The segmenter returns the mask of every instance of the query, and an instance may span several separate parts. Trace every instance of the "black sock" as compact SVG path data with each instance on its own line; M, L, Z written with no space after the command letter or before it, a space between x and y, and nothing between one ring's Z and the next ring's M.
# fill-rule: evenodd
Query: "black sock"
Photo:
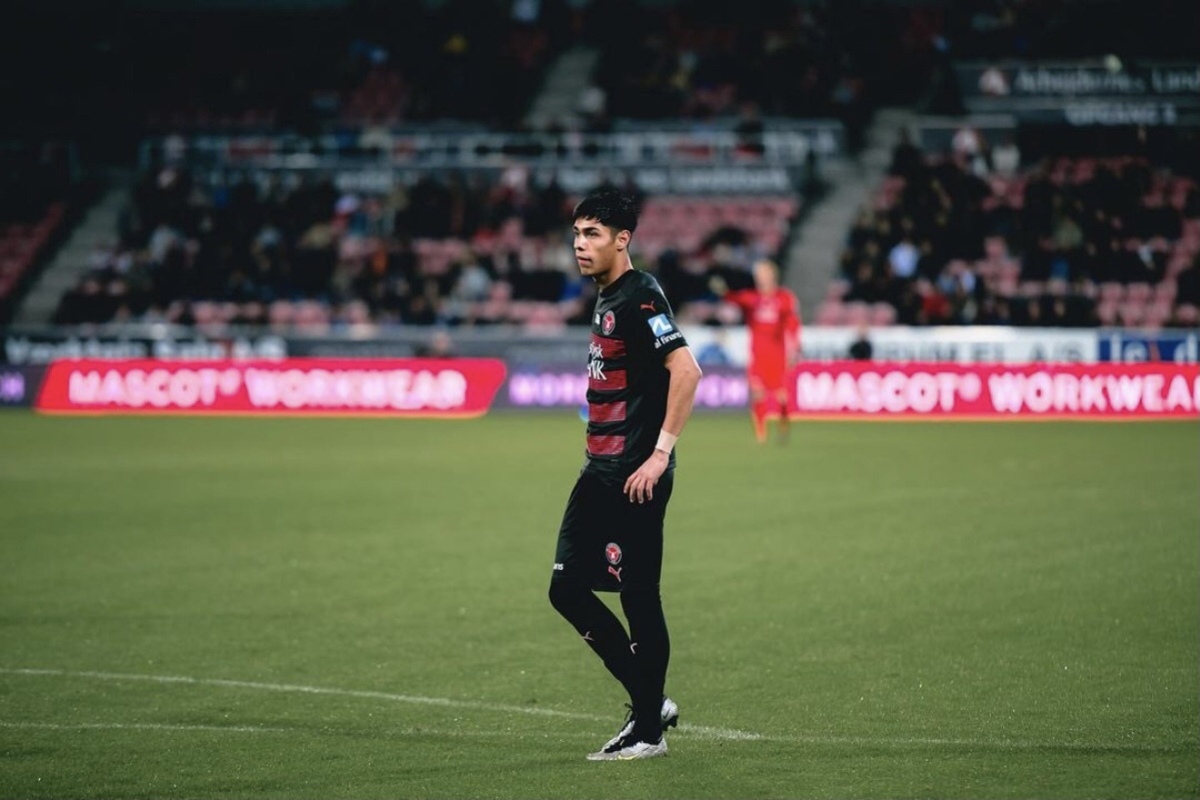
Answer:
M636 671L640 678L636 693L631 693L636 720L634 734L637 739L645 741L657 741L661 735L661 709L670 654L670 643L659 588L656 584L651 587L626 587L621 594L621 603L629 624Z

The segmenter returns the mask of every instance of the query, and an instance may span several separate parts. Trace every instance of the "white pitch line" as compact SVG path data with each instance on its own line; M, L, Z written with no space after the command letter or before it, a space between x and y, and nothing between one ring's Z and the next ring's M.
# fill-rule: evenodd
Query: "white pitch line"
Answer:
M372 691L233 680L189 677L43 669L22 669L0 668L0 674L68 677L115 681L133 681L248 689L264 691L349 697L480 711L521 714L605 722L606 718L590 714L563 711L555 709L460 700ZM682 724L679 730L704 738L731 740L754 740L764 738L756 733L724 728Z
M606 718L595 715L551 709L369 691L221 679L47 669L0 668L0 674L65 677L115 681L130 681L250 689L267 691L349 697L481 711L490 711L604 722ZM678 731L700 738L736 741L758 741L791 744L870 746L924 746L1016 750L1056 749L1085 751L1090 750L1131 753L1160 753L1193 747L1195 742L1155 745L1121 744L1059 741L977 740L912 737L850 737L815 735L774 736L726 728L681 723ZM466 731L446 731L445 735L476 735ZM248 728L247 731L284 731L289 729ZM215 730L238 730L234 728L214 727ZM430 728L425 733L439 733Z

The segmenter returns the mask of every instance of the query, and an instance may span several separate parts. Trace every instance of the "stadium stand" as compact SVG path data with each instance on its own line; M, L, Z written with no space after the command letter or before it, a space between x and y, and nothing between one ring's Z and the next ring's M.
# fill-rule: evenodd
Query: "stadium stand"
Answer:
M404 4L362 3L340 11L258 17L247 12L188 14L178 12L154 14L132 21L140 35L125 39L133 62L156 65L143 87L148 132L310 130L326 124L348 126L391 125L441 119L472 120L503 126L515 125L536 89L549 59L570 41L562 14L546 13L536 24L491 3L478 4L454 0L414 16ZM213 41L226 41L222 59L209 58ZM172 41L170 52L146 43Z
M691 1L657 6L623 3L618 15L595 20L594 38L603 51L595 82L606 101L605 113L597 118L597 126L612 118L705 120L738 116L747 131L756 130L758 115L838 118L845 124L851 149L855 149L871 109L870 83L876 78L882 54L887 51L878 29L855 22L854 12L840 4L717 4ZM889 9L876 9L882 16L894 13Z
M60 324L99 324L112 321L167 322L205 326L246 325L313 330L365 324L519 325L527 329L548 330L586 321L592 286L581 281L571 256L567 228L574 201L555 182L539 185L510 170L496 180L427 173L410 185L397 183L389 194L338 192L329 181L302 184L293 189L244 183L212 190L196 185L186 169L165 167L142 174L117 244L97 248L78 285L64 296L53 320ZM656 197L647 199L634 253L642 265L658 269L671 298L681 305L710 299L704 274L716 264L742 273L754 258L777 253L799 208L795 197L770 195L735 199L718 196ZM710 308L695 316L708 319Z
M409 150L425 131L482 136L517 130L554 57L579 43L603 54L580 108L591 109L587 127L620 134L664 130L736 135L735 148L708 162L739 167L763 158L772 120L831 116L843 121L842 147L853 154L877 104L920 100L927 89L950 88L950 57L1082 57L1115 44L1106 3L1054 4L1009 0L969 4L764 3L742 7L698 2L479 4L453 0L412 13L402 5L371 1L284 15L227 9L148 9L125 15L86 10L64 42L85 65L69 92L46 77L14 99L40 121L76 125L71 111L115 120L104 136L124 147L147 132L194 149L205 133L248 135L200 155L221 180L200 179L201 164L166 152L146 171L115 243L98 247L77 286L63 297L54 320L63 324L133 321L321 327L364 324L513 324L546 330L581 321L591 287L579 283L563 235L566 211L581 190L493 168L552 156L540 143L496 152L479 143L470 169L458 169L468 155ZM1068 150L1043 157L990 149L973 153L965 125L959 153L931 158L910 143L849 233L840 268L814 320L825 324L1195 325L1197 217L1195 171L1168 169L1151 156L1107 157ZM655 270L683 319L714 325L738 320L707 291L707 276L721 273L736 287L754 258L784 256L796 221L808 208L797 163L787 163L789 187L745 194L656 192L648 197L635 251L640 266ZM1149 51L1184 57L1195 50L1184 25L1166 30L1147 14L1125 27L1124 55ZM322 159L369 154L404 177L350 189ZM5 228L0 263L5 273L31 274L16 267L29 229ZM1148 0L1147 9L1194 19L1197 12L1179 0ZM552 122L545 134L583 141L587 134ZM251 174L255 159L273 162L270 172ZM593 166L614 157L612 151L594 151ZM442 160L418 176L423 157Z
M45 142L35 146L14 140L0 143L0 278L0 322L9 321L23 290L53 248L60 242L65 230L89 195L87 187L82 186L71 170L72 147L60 142Z
M1152 166L1144 157L1052 157L1011 176L990 171L964 154L928 158L904 142L897 148L891 171L850 232L841 259L841 277L832 283L817 315L820 324L999 324L1048 326L1123 325L1133 327L1194 326L1197 320L1200 241L1200 196L1195 179Z

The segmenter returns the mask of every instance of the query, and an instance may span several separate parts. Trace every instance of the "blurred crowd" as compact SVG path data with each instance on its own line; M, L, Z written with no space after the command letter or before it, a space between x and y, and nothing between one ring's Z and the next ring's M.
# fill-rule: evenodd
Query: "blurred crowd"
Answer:
M591 124L599 128L611 117L675 120L738 116L747 132L754 132L761 114L800 117L835 117L844 120L853 147L868 117L867 75L878 56L878 34L852 21L853 14L836 5L773 3L743 5L684 2L672 5L649 7L627 2L604 24L598 15L593 34L603 53L594 85L581 101Z
M556 182L538 183L527 170L515 167L493 176L430 171L410 184L397 182L387 195L339 192L330 181L300 182L289 189L278 179L214 188L199 185L185 168L166 166L143 173L114 241L97 246L79 283L63 297L53 321L62 324L98 324L112 321L292 327L313 331L350 326L515 324L528 329L552 330L588 322L595 286L581 279L571 250L570 215L575 202ZM735 287L748 283L748 267L759 258L778 255L799 205L794 197L714 198L642 198L644 210L631 253L637 266L656 273L681 317L697 322L720 322L707 278L720 273Z
M138 185L116 242L96 249L90 269L76 288L64 297L55 320L62 323L94 323L115 320L288 325L486 323L506 321L512 303L527 300L555 304L565 321L579 316L581 287L566 239L567 196L556 184L538 185L516 178L489 183L474 178L427 176L382 196L338 192L328 180L285 189L278 183L261 186L247 182L213 190L195 186L186 170L170 167L145 173Z
M1073 327L1102 324L1195 325L1200 304L1200 194L1195 180L1134 157L1045 158L1028 169L1017 169L1021 157L1011 139L992 149L967 130L949 154L930 157L905 138L895 149L889 176L851 230L841 257L841 280L833 287L824 312L827 321L849 306L885 304L894 309L894 320L903 324L1000 324Z
M694 128L716 119L753 138L769 117L837 117L852 154L879 103L937 107L938 91L951 90L949 59L963 57L1193 56L1200 5L1179 0L1146 0L1132 16L1127 3L1026 0L972 0L963 3L801 2L778 0L747 4L589 0L445 1L416 4L354 0L283 15L262 10L80 4L70 26L40 4L18 4L0 62L14 79L4 89L14 135L31 142L55 132L82 138L82 150L121 160L144 133L269 132L379 134L398 126L520 130L556 56L577 44L595 48L600 61L571 111L542 121L549 129L618 127L624 120ZM571 197L515 168L497 178L437 171L382 195L338 191L330 182L286 178L212 187L176 165L146 171L114 240L97 247L81 281L64 296L55 320L66 324L125 320L320 327L368 324L519 325L548 328L585 321L591 286L579 281L566 236ZM1152 159L1023 155L1014 140L990 142L964 127L948 155L927 155L909 140L897 146L889 177L849 232L840 273L821 309L826 322L884 324L1194 324L1199 219L1194 171L1172 173ZM639 266L655 271L685 320L716 324L730 321L705 287L714 273L737 286L754 258L780 256L800 206L798 196L753 198L650 198L634 252ZM14 229L0 260L0 278L34 230ZM50 40L62 63L30 72Z

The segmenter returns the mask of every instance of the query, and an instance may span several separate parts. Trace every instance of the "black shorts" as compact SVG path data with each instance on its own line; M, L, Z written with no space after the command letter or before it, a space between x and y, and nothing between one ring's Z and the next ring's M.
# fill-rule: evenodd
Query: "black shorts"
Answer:
M663 527L666 509L673 487L673 470L667 470L654 487L652 500L641 504L630 502L621 485L610 485L589 472L582 472L570 495L559 532L552 580L579 580L598 591L620 591L628 585L657 586L660 580L663 554Z

